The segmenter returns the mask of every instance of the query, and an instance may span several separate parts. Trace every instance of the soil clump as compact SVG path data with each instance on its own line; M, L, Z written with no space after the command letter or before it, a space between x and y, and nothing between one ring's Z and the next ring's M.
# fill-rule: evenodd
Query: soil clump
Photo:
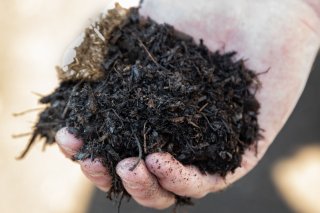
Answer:
M100 158L113 178L113 185L109 193L110 198L115 198L121 194L128 195L115 171L117 163L127 157L138 156L143 160L149 153L168 152L185 165L195 165L201 172L225 176L228 172L232 172L240 165L245 149L255 144L260 137L260 131L257 118L260 106L254 95L260 86L256 73L246 68L243 60L235 60L236 52L221 53L209 51L201 39L198 45L191 37L175 30L172 26L165 24L158 24L154 21L140 16L137 8L113 11L113 16L104 17L92 27L86 31L85 44L77 48L77 57L86 60L86 72L81 65L81 61L74 61L74 70L58 68L61 84L51 95L41 98L40 103L48 105L40 115L29 144L22 157L26 154L33 143L40 138L44 138L46 144L53 144L56 132L63 127L67 127L69 131L83 140L84 144L80 151L74 156L74 160L79 160ZM101 43L93 50L88 49L92 38ZM114 18L122 19L110 28L110 23ZM187 203L188 199L178 197L178 202ZM100 59L92 62L90 57ZM95 53L89 57L90 50ZM94 69L90 70L91 62Z

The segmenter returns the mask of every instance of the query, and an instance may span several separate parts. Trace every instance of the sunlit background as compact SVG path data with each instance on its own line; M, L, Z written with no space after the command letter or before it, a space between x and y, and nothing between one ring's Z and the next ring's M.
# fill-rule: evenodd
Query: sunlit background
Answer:
M13 139L12 134L29 133L35 120L37 112L32 113L19 117L13 117L12 113L42 107L37 104L38 97L36 94L46 94L52 91L57 84L54 66L60 63L61 57L66 47L90 22L95 17L105 8L108 2L104 0L70 0L66 1L58 0L0 0L0 7L0 143L0 213L23 213L27 212L38 213L79 213L88 211L94 187L82 176L78 166L64 158L56 146L47 147L46 151L42 152L41 142L35 146L24 160L20 161L15 160L26 144L28 138ZM311 141L312 146L301 146L294 152L275 164L270 175L283 200L293 212L320 213L320 143L316 141Z
M56 146L48 147L45 152L41 151L42 147L40 143L34 147L24 160L18 162L15 158L25 146L28 138L12 139L11 134L28 133L36 118L36 112L21 117L13 118L12 113L40 107L37 104L38 97L31 92L46 94L52 91L57 84L54 66L60 63L61 56L69 42L86 26L90 23L90 18L94 18L106 5L106 0L70 0L66 1L58 0L0 0L0 70L1 74L0 81L0 117L1 123L0 142L0 212L6 213L17 212L51 213L85 212L91 195L91 186L82 175L78 167L64 158L58 150Z

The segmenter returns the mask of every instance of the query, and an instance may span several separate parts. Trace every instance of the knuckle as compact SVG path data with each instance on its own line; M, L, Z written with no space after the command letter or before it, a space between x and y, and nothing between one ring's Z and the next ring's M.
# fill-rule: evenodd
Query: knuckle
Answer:
M140 183L132 182L124 182L123 180L123 183L126 189L131 192L132 195L140 199L149 199L155 196L159 190L159 187L156 182L144 182Z

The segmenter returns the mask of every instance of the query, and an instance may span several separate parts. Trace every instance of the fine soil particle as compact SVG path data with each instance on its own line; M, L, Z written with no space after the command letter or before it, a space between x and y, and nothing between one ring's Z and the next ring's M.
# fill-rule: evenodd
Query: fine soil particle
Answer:
M217 174L223 176L239 167L245 149L255 144L260 137L257 117L260 106L254 95L260 85L255 73L245 67L243 60L235 60L235 52L222 53L218 52L210 52L204 45L201 39L198 45L191 37L175 30L172 26L165 24L158 24L152 20L139 17L138 9L134 8L128 11L127 18L110 32L106 40L104 60L99 65L103 73L98 79L84 79L64 80L52 94L42 98L40 102L47 105L46 109L42 112L34 129L34 133L27 148L21 157L25 155L34 141L39 138L44 138L47 145L54 143L54 136L59 129L66 126L70 132L83 140L84 144L80 151L73 158L79 160L100 158L113 178L113 185L109 194L110 198L115 198L121 195L127 195L120 180L115 171L117 163L127 157L138 156L143 160L149 153L162 152L168 152L185 165L195 165L202 173ZM178 203L186 203L189 199L178 197ZM100 21L99 26L104 24Z

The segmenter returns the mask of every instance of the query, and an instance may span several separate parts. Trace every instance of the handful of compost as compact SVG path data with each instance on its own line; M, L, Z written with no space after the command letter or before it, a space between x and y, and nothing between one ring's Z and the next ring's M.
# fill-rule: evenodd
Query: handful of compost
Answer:
M39 100L48 107L40 114L27 149L22 153L21 158L25 156L32 144L39 138L44 138L46 144L53 144L57 130L65 127L77 137L82 139L84 143L81 149L73 158L77 160L93 159L100 158L114 180L110 193L110 199L122 194L128 195L115 171L117 163L126 158L136 156L143 160L149 154L159 152L168 152L184 165L195 165L202 173L225 175L239 167L245 149L257 142L260 137L257 117L260 106L254 95L260 85L256 75L246 68L242 60L234 60L235 52L224 53L210 52L200 39L199 45L189 36L175 30L171 25L159 24L148 18L140 17L138 8L125 9L116 3L115 8L111 10L97 22L86 30L79 46L75 48L75 55L69 64L57 68L59 77L61 81L59 87L51 94ZM177 202L187 202L187 199L180 198ZM138 159L132 170L140 163Z

